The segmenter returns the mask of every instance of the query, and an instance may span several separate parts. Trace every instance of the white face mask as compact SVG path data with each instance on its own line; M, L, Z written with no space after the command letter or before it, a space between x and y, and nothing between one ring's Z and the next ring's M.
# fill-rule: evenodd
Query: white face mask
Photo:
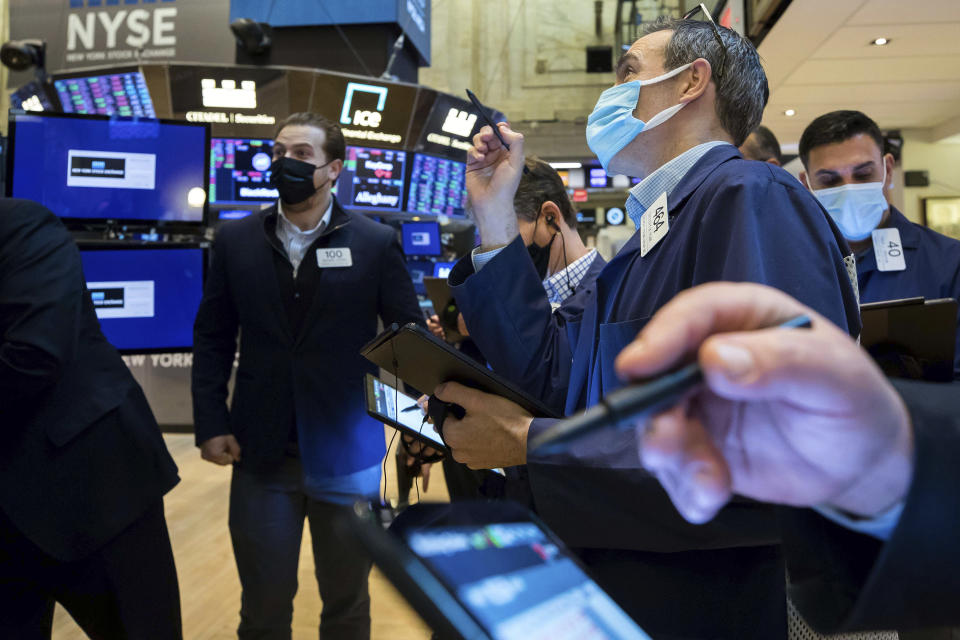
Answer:
M586 136L588 145L597 156L606 171L609 167L611 160L640 133L662 124L684 107L686 102L664 109L646 121L637 119L632 115L638 103L641 86L655 84L672 77L691 67L693 63L688 63L650 80L636 80L617 85L604 91L599 98L593 111L587 121Z
M827 211L845 238L850 241L861 241L866 239L882 220L883 214L889 206L884 196L883 190L886 179L886 171L884 162L884 176L881 182L854 184L847 184L836 187L811 191Z

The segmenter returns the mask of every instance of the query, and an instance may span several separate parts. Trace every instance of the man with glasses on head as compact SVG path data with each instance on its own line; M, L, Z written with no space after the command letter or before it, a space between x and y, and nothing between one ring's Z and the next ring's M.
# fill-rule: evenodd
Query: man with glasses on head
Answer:
M625 206L638 231L599 275L594 287L571 297L584 296L582 318L565 326L553 316L518 230L512 198L523 171L524 137L504 123L497 126L510 148L506 150L489 127L481 130L468 154L467 185L482 245L453 269L449 278L472 335L483 351L512 355L520 362L537 362L517 384L542 395L559 391L567 415L591 406L623 384L614 369L614 358L655 312L680 291L713 280L753 281L783 289L852 334L859 330L858 310L844 255L849 252L814 198L791 176L773 165L744 160L736 148L759 123L768 95L766 78L754 46L734 32L706 20L658 21L620 58L615 85L601 95L587 126L587 141L608 173L640 177ZM708 524L692 526L675 511L657 480L641 470L636 433L601 434L574 444L560 457L527 450L527 439L552 426L555 421L533 417L511 402L449 382L436 391L438 398L466 407L465 419L448 418L443 432L455 458L475 468L527 464L536 511L589 565L602 585L656 638L725 638L769 640L786 637L784 578L775 524L769 508L736 500Z

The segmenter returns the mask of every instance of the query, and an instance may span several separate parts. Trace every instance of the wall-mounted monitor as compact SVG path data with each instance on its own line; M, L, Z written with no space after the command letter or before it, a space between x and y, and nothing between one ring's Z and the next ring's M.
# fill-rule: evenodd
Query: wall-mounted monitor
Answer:
M442 256L442 248L439 223L431 221L425 222L407 222L402 224L402 244L404 253L409 256Z
M394 150L347 146L343 170L338 179L336 187L337 198L341 205L347 208L377 211L400 211L404 204L404 181L407 152Z
M10 95L10 109L39 112L48 111L60 111L59 104L51 87L34 80L20 87Z
M279 196L277 190L269 185L272 157L273 141L269 139L260 139L212 138L210 150L210 169L209 202L213 204L228 205L273 203Z
M85 223L113 221L131 224L179 224L202 225L205 219L209 173L209 132L205 125L174 121L41 113L10 113L7 169L7 195L39 201L64 220Z
M463 216L467 197L465 183L465 163L435 156L414 153L409 185L406 210L413 213L435 214Z
M59 73L53 75L53 83L64 113L133 116L154 118L155 114L153 103L142 74L137 67L92 75L81 72Z
M122 352L133 353L190 351L193 346L193 325L203 292L206 258L205 249L197 245L112 246L104 245L80 246L85 279L103 332L108 341Z

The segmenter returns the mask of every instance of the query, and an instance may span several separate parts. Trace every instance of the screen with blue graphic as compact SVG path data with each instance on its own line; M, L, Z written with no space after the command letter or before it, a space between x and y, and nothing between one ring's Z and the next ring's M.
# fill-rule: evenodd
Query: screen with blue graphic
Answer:
M467 196L465 184L465 163L424 154L415 154L414 156L408 194L407 211L415 213L432 214L441 214L451 216L463 216Z
M64 113L150 117L155 117L154 107L144 78L140 70L102 75L58 74L54 76L54 86Z
M278 191L269 185L272 157L273 141L265 139L240 139L212 138L211 145L209 199L211 204L273 203L279 196Z
M429 261L419 260L408 260L406 264L416 292L421 295L426 295L426 290L424 282L424 277L433 277L434 267L434 263Z
M69 116L54 114L12 114L10 127L12 176L8 189L12 196L39 201L63 219L138 222L171 221L193 223L203 223L206 199L208 136L206 125L165 121Z
M647 636L593 580L582 571L566 550L557 545L549 535L534 522L523 521L461 526L434 526L409 529L405 536L407 545L430 569L496 640L553 640L557 638L590 638L600 640L650 640Z
M409 256L442 256L442 250L439 224L435 222L408 222L402 224L402 245L405 254Z
M202 295L205 254L203 248L161 248L95 249L81 247L81 255L86 282L104 335L117 348L128 352L191 349L193 344L193 324Z
M337 198L341 205L347 208L389 211L400 211L403 205L403 193L406 152L393 150L347 146L343 170L337 181Z
M456 264L456 262L437 262L434 266L434 270L433 277L440 278L448 278L451 270Z

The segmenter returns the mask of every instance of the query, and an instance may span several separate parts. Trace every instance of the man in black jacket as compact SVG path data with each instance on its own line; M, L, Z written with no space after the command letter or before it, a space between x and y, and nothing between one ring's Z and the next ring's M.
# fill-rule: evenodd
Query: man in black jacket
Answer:
M423 322L395 231L359 215L343 211L330 192L344 165L345 145L339 126L317 114L293 114L278 126L271 173L281 198L276 207L219 228L212 264L196 321L193 388L196 440L204 458L218 464L234 464L231 492L230 529L243 592L239 638L289 638L304 517L309 518L319 589L324 604L320 627L324 640L369 637L368 561L334 526L357 498L376 495L380 485L380 464L385 452L382 425L365 415L363 395L363 376L377 370L359 355L360 348L377 334L378 324ZM240 334L240 358L231 408L226 407L227 387ZM376 162L378 172L386 171L383 160Z
M167 451L146 399L114 348L104 339L84 280L79 253L69 233L50 211L27 200L0 199L0 422L4 438L0 460L0 635L12 638L50 638L54 602L60 602L89 636L96 638L143 637L171 639L182 637L176 572L163 511L162 496L178 482L176 466Z

